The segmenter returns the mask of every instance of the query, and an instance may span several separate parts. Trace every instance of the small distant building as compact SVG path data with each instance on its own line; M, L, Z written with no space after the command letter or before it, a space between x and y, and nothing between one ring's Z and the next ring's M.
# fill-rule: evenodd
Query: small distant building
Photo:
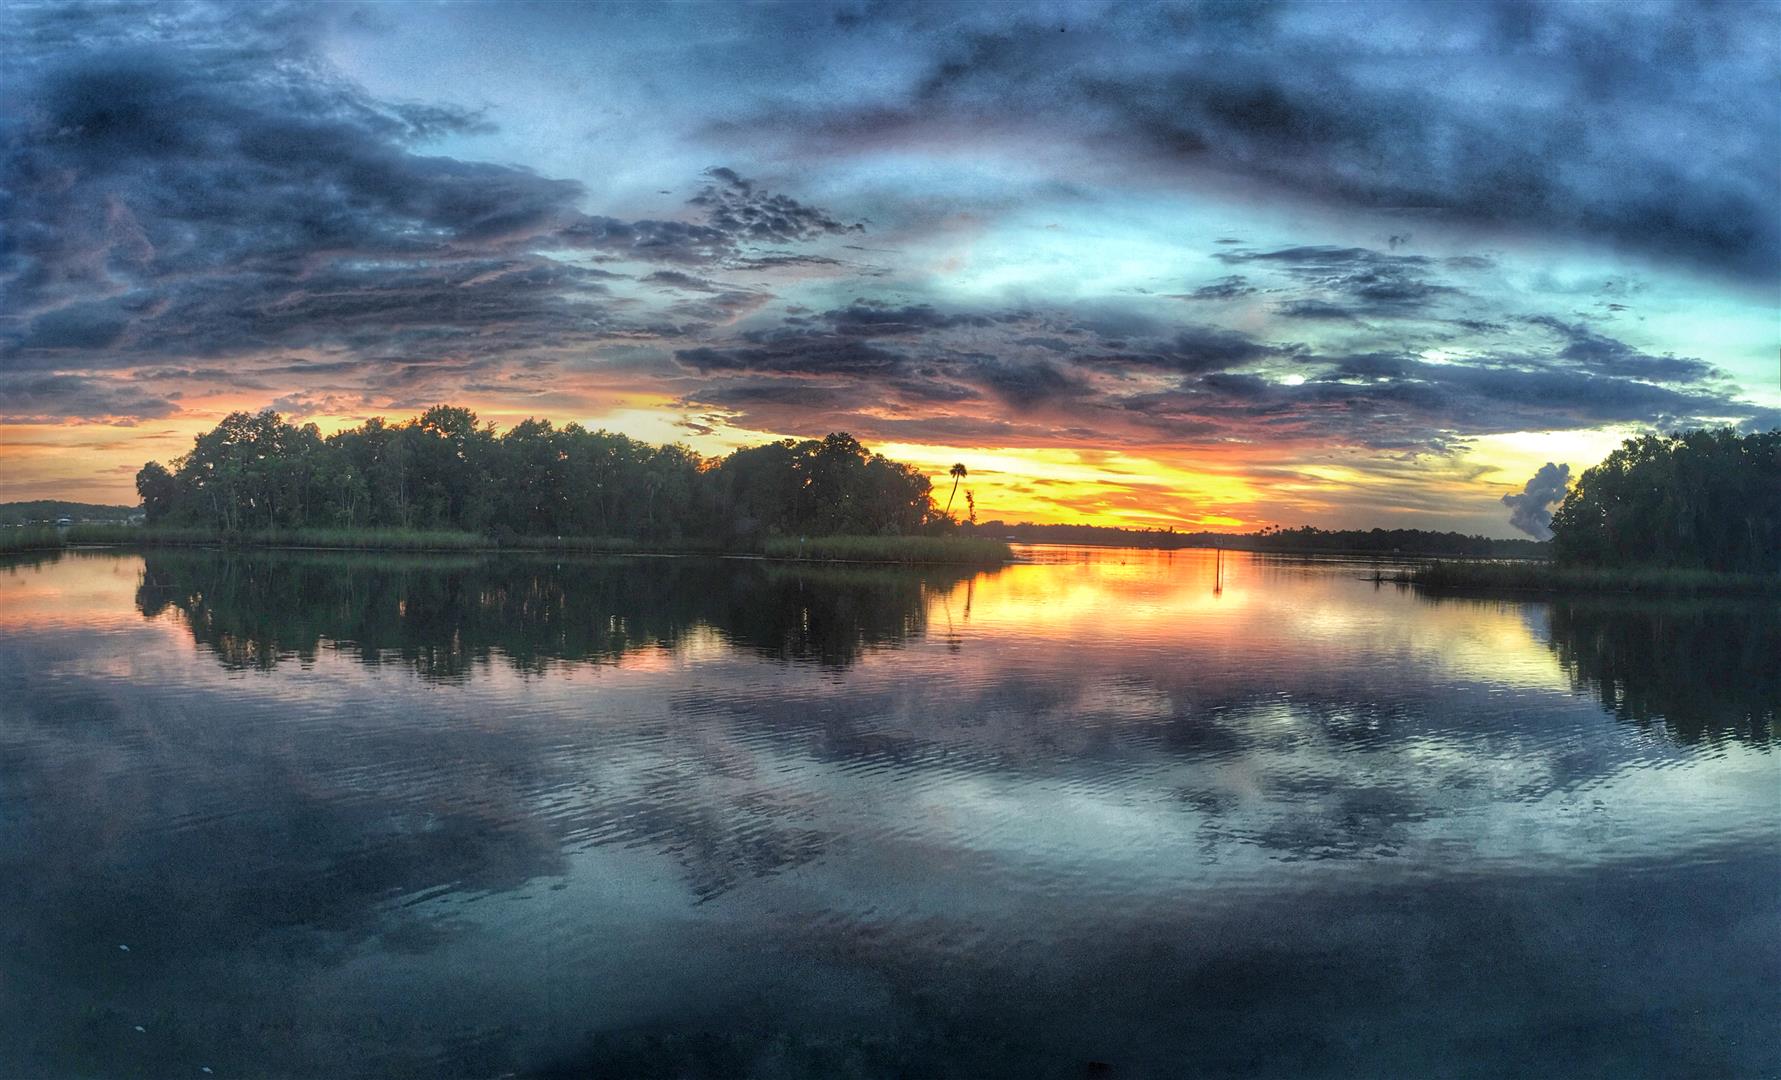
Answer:
M69 517L61 517L55 520L56 527L61 528L71 527L74 523L73 519Z

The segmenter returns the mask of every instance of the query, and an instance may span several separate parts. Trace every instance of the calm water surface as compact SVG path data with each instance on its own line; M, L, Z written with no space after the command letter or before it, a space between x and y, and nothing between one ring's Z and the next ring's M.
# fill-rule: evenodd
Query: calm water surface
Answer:
M1376 1076L1755 1077L1781 1075L1781 609L1775 604L1436 600L1359 580L1362 566L1228 556L1220 589L1211 553L1034 550L1035 563L992 572L801 569L752 561L81 553L0 565L0 1067L6 1075L585 1076Z

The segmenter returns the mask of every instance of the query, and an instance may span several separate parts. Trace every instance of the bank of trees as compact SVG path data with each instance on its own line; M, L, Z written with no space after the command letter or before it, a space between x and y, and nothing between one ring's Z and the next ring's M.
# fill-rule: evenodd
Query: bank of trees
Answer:
M1590 566L1652 566L1746 572L1781 571L1781 430L1743 435L1727 428L1628 439L1600 464L1585 471L1552 518L1553 550L1558 561Z
M454 529L487 534L734 540L776 535L909 535L946 531L953 521L933 505L929 479L914 468L873 454L846 433L815 440L785 440L707 459L680 445L657 446L609 432L531 419L500 433L468 409L441 405L401 424L377 419L324 437L314 424L294 425L275 412L235 413L197 439L190 454L164 465L150 461L136 479L149 524L201 526L228 532L294 528L377 528Z

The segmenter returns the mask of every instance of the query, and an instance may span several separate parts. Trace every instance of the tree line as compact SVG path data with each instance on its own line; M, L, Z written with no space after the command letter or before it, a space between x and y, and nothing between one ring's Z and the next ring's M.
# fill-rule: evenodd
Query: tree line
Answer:
M1028 542L1132 547L1165 550L1212 547L1261 552L1435 555L1463 557L1544 557L1546 545L1533 540L1507 539L1416 529L1327 530L1307 525L1290 529L1270 526L1251 533L1237 534L1206 531L1183 532L1172 529L1133 529L1093 525L1009 523L994 519L977 526L976 533Z
M1781 571L1781 429L1745 435L1725 427L1631 438L1597 465L1584 472L1552 517L1553 551L1559 561L1586 566L1644 566L1750 572Z
M949 531L954 520L935 506L929 479L914 467L877 455L843 432L817 440L786 439L708 459L681 445L654 445L606 431L530 418L501 433L466 408L440 404L401 424L377 418L325 437L315 424L294 425L273 411L234 413L195 440L192 452L165 465L149 461L136 476L147 523L209 527L225 533L291 528L453 529L498 536L504 533L649 539L744 539L775 535L920 535Z

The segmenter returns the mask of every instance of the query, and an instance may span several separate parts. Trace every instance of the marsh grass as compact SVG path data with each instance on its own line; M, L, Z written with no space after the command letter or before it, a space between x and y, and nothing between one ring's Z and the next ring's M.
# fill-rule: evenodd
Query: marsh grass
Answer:
M944 563L974 565L1000 565L1012 560L1011 550L1005 542L978 538L913 536L891 537L830 536L803 539L773 538L763 541L762 552L769 557L821 561L895 563Z
M64 546L64 540L56 528L20 527L0 529L0 554L7 554L51 550L58 550Z
M1781 575L1640 567L1606 568L1563 566L1541 561L1509 562L1437 561L1413 570L1407 579L1414 585L1433 591L1492 591L1570 593L1625 593L1659 595L1727 595L1781 592Z
M70 526L62 532L66 545L189 545L219 543L218 535L206 529L156 527L152 528L136 525L91 524Z
M506 551L601 554L762 554L776 558L821 561L906 564L925 563L1000 565L1012 557L1007 544L1000 541L955 537L823 537L806 539L770 539L755 547L727 548L701 540L639 540L605 537L508 536L498 539L475 533L449 530L360 529L285 529L230 534L203 529L155 526L86 525L57 530L10 530L6 532L32 534L30 546L0 547L0 552L86 545L149 547L183 546L296 548L396 552L457 552Z

